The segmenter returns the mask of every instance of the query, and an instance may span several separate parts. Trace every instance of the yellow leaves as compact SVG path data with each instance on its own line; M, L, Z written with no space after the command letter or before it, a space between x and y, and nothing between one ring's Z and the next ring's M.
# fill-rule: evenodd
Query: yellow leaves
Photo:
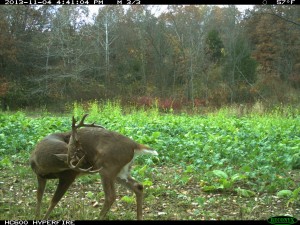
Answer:
M131 55L129 56L140 60L144 58L144 55L143 50L136 48L137 49L131 48L129 49L128 50L128 55Z
M221 48L221 52L222 56L226 56L226 52L225 48Z

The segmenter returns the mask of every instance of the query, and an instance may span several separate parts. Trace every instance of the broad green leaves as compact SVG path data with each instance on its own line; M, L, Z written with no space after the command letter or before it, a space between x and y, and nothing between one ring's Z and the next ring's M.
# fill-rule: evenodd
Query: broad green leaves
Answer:
M45 116L33 118L26 116L24 113L18 112L14 114L5 114L0 112L0 155L7 155L16 154L23 151L31 152L34 148L36 143L48 134L56 132L63 132L69 129L71 121L69 117L61 117Z
M282 198L291 197L293 192L289 190L282 190L278 192L277 191L277 196Z
M215 170L211 171L214 172L212 173L219 177L225 179L229 178L228 177L228 175L224 172L220 170Z
M299 163L300 135L300 117L284 117L277 114L264 116L252 115L245 117L237 117L221 110L217 113L205 115L171 114L159 114L156 110L144 111L131 110L127 115L117 103L111 103L100 105L92 102L88 111L78 104L74 105L74 115L80 117L85 113L89 113L88 122L95 122L104 126L108 129L119 132L158 151L158 157L146 157L140 156L136 158L135 175L142 180L150 175L155 166L162 166L178 168L179 173L174 175L174 183L184 185L192 181L205 183L200 187L205 191L232 191L242 196L251 196L255 193L264 191L275 192L286 189L297 189L296 183L286 176L289 171ZM4 156L16 155L26 151L27 155L34 149L37 142L50 133L70 130L71 122L71 115L62 117L46 115L38 117L27 116L23 113L18 112L13 114L0 113L0 162L6 166L8 162Z

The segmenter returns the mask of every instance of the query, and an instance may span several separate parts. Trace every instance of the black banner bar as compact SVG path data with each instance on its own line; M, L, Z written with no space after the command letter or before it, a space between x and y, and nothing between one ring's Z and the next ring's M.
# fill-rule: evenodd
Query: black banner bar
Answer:
M225 2L222 0L0 0L1 4L10 5L23 5L21 4L28 5L181 5L179 4L188 5L295 5L300 3L300 0L229 0Z

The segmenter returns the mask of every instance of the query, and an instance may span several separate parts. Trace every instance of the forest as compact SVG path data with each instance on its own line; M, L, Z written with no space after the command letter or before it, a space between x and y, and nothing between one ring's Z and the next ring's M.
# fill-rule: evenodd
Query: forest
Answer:
M235 5L223 6L197 5L168 5L165 10L159 10L159 6L142 5L127 7L108 5L99 8L94 14L87 5L65 6L46 5L42 6L19 5L17 6L0 6L0 98L2 110L12 109L45 107L56 110L64 110L66 103L75 101L84 102L94 100L102 101L116 99L127 105L149 106L157 102L162 109L180 109L187 106L198 107L208 106L219 107L233 104L253 105L256 101L268 106L282 104L299 105L300 88L300 8L292 5L256 5L242 12Z

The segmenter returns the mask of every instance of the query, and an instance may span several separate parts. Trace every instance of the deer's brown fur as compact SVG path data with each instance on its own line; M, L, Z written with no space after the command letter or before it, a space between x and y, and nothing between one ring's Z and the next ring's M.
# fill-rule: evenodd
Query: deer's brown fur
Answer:
M37 200L37 207L36 216L39 217L42 198L44 191L47 179L59 179L58 185L44 219L47 219L58 202L78 175L91 173L96 171L100 174L105 195L105 202L100 214L100 218L104 218L116 198L114 184L117 182L132 190L136 195L137 203L137 218L142 220L142 212L143 186L133 179L130 175L130 168L135 154L150 154L157 155L157 152L144 145L138 143L127 137L116 132L110 131L100 127L89 126L85 127L83 121L86 116L80 121L81 126L75 126L73 119L72 132L50 134L38 143L31 155L30 161L32 169L36 173L38 181ZM73 159L76 163L76 167L72 164L69 159Z

